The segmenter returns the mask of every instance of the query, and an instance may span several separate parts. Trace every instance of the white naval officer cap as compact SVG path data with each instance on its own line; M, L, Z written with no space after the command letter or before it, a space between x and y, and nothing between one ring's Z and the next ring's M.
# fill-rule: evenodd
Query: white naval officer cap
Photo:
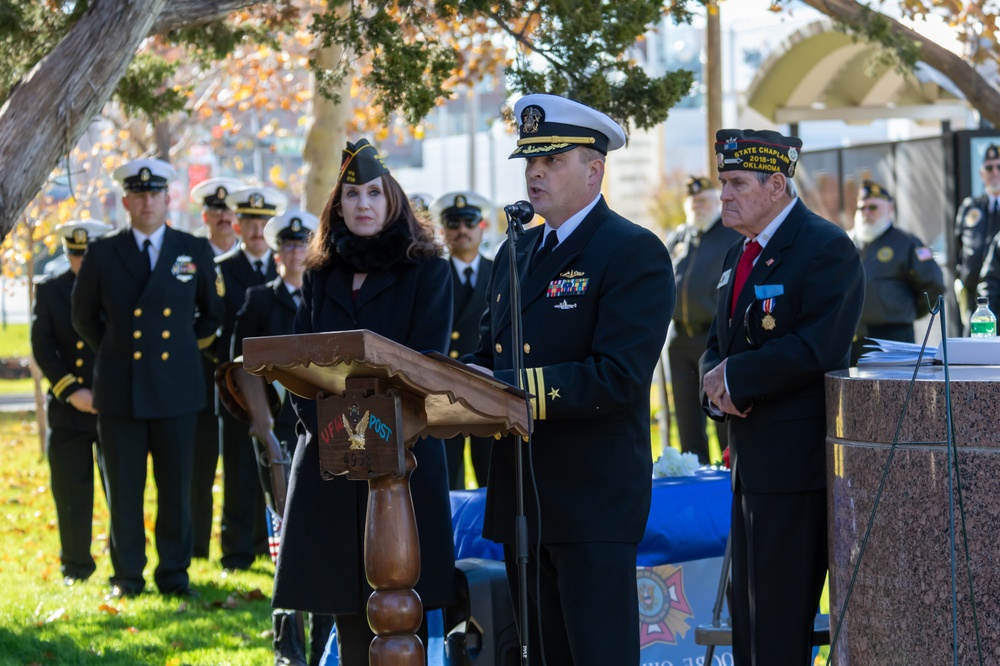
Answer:
M152 158L141 158L125 163L113 172L113 179L120 183L124 190L133 192L154 191L162 191L167 189L169 181L175 179L177 174L170 164L161 160Z
M434 219L447 227L449 222L455 223L464 220L479 220L489 215L493 207L489 200L475 192L469 191L455 191L443 195L432 202L429 210Z
M72 255L80 255L84 253L88 243L113 230L113 226L92 220L71 220L55 227L52 233L60 237L66 253Z
M519 137L516 150L508 157L531 157L558 154L582 146L593 148L604 154L623 147L626 141L625 133L619 124L605 114L573 100L550 94L529 94L515 102L514 115L518 123Z
M194 186L190 192L190 198L193 203L206 208L227 209L226 199L229 194L246 186L236 179L224 177L215 177L203 181Z
M286 208L288 200L284 194L273 188L252 186L241 188L228 194L225 200L228 207L233 210L239 215L245 216L270 217L281 214Z
M286 240L307 241L318 227L320 219L306 211L295 209L290 209L279 215L271 218L264 227L263 235L267 244L273 251L277 251L281 242Z

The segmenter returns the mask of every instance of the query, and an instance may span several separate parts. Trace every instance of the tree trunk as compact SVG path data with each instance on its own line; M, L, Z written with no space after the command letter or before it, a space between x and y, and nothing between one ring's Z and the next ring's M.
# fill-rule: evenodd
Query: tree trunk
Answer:
M330 193L338 178L341 154L345 144L349 109L350 81L348 76L340 89L340 103L336 104L320 95L313 79L312 119L306 134L303 152L305 183L302 204L302 208L318 216L322 213ZM333 68L343 55L343 49L336 45L320 49L316 52L317 65L324 68Z
M948 77L965 96L969 103L986 119L996 127L1000 127L1000 92L991 86L974 68L971 64L952 52L886 15L894 32L921 45L921 60ZM803 0L806 4L835 19L857 21L865 7L854 0Z
M109 98L141 42L148 34L219 19L236 9L254 4L245 0L128 0L95 0L89 9L71 29L54 50L35 66L0 108L0 220L0 241L6 238L21 213L43 184L61 157L69 152L88 125Z

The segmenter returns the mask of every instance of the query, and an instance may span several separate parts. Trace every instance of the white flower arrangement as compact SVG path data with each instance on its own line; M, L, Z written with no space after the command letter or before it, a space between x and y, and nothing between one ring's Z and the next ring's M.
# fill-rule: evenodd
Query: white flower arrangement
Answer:
M653 478L659 478L685 476L692 476L700 466L697 455L693 453L681 453L672 447L667 447L662 454L656 461L653 466Z

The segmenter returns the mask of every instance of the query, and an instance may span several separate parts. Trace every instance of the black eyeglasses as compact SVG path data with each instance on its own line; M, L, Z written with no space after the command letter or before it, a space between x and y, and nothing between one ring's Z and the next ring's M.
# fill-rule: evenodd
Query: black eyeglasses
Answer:
M857 208L858 211L862 211L875 212L878 210L879 206L876 204L870 204L868 205L859 205Z
M482 218L478 217L466 217L456 218L449 218L444 221L444 228L451 230L457 230L463 225L470 229L477 227L480 223Z
M983 167L987 172L992 172L996 170L1000 171L1000 164L984 164Z

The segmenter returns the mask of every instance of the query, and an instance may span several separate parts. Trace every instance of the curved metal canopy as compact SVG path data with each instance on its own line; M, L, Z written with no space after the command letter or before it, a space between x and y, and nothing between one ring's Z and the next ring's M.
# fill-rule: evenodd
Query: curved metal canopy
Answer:
M907 118L915 120L943 120L966 117L969 107L960 92L943 74L921 62L912 73L901 74L893 66L878 61L876 48L835 30L831 22L824 20L815 22L792 34L762 65L747 92L747 106L774 122L782 124L816 120L840 120L848 122L864 122L888 118Z

